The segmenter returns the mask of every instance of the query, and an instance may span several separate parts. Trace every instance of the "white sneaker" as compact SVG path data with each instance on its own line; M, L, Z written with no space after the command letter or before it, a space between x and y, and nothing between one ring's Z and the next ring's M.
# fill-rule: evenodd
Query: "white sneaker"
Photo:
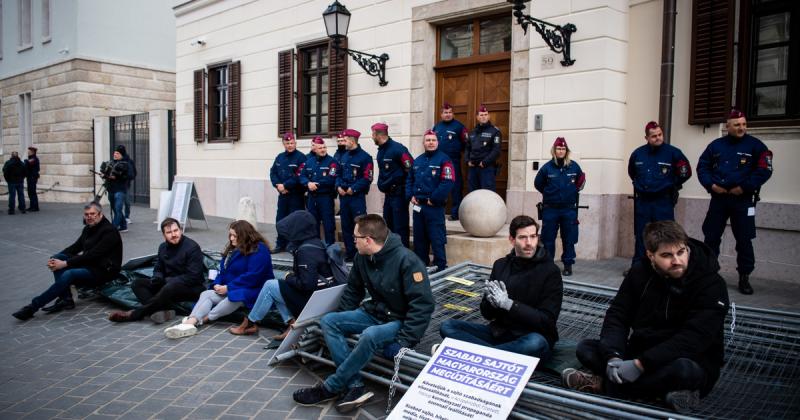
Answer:
M150 320L157 324L161 324L167 322L171 320L175 317L175 310L165 310L163 311L158 311L150 315Z
M441 343L436 343L432 345L431 350L431 356L433 356L436 352Z
M126 218L126 223L128 224L132 224L132 222L130 218Z
M176 339L191 336L197 334L197 329L194 325L188 324L179 324L174 326L166 328L164 331L167 338Z

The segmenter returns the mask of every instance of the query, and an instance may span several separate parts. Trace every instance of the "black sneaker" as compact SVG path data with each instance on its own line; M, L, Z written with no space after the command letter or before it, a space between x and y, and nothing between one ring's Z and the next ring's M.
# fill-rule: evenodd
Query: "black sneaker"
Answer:
M28 320L34 316L36 309L29 305L27 305L22 308L11 315L22 321Z
M293 393L293 398L296 403L303 405L313 405L334 399L339 396L339 394L328 391L321 382L313 387L309 388L303 388L298 390Z
M75 304L73 299L64 299L58 298L55 303L49 306L41 308L44 312L52 314L59 312L66 309L71 310L75 308Z
M572 271L572 266L570 265L564 265L563 273L562 271L563 276L570 276L573 274Z
M692 391L688 390L681 390L679 391L673 391L666 394L665 399L667 405L675 411L682 414L687 414L692 412L699 406L700 402L699 391L697 390Z
M364 386L360 386L358 387L350 388L346 394L336 402L336 409L339 413L344 414L351 412L362 406L375 395L371 392L367 392Z

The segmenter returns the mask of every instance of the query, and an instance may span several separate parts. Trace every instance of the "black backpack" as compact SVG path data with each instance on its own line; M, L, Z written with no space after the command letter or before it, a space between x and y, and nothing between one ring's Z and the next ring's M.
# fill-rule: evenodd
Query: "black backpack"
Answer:
M318 288L320 289L339 285L347 283L350 269L346 266L341 248L338 244L334 243L326 247L312 242L308 242L299 246L298 249L305 247L311 247L324 250L326 254L326 260L330 267L332 274L331 278L321 277L318 281Z

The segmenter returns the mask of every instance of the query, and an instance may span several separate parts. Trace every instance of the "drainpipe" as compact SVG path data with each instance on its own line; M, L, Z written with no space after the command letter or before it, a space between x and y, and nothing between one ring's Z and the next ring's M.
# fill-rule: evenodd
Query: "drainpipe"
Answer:
M676 26L676 0L663 0L662 47L660 81L659 122L664 133L664 139L666 143L670 143L671 137L671 124L673 93L674 63L675 36Z

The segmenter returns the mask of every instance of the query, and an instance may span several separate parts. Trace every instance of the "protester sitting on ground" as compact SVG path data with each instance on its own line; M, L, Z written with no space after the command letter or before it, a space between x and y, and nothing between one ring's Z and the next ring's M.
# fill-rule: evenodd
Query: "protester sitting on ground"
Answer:
M249 335L258 333L258 326L254 323L261 320L274 305L277 309L282 319L289 327L282 333L271 338L282 341L290 331L291 326L306 304L315 290L328 287L333 280L330 265L327 260L326 247L320 239L316 219L310 212L303 210L293 212L276 224L277 233L288 241L287 249L293 256L293 269L282 279L271 279L266 281L253 308L238 327L231 327L230 332L236 335Z
M519 215L510 222L509 241L513 248L508 255L495 261L480 305L481 315L491 322L487 325L452 319L447 320L439 327L442 338L448 337L485 346L544 359L549 356L558 337L556 324L562 305L563 284L559 269L539 240L538 223L529 216Z
M122 241L119 232L103 215L101 205L95 201L85 205L83 209L84 226L80 236L73 244L51 257L46 265L54 274L54 283L47 290L32 300L30 303L12 315L21 320L31 319L39 308L46 312L53 313L75 308L70 286L86 287L91 288L98 287L116 277L120 271L123 249ZM46 304L57 298L56 303L45 308Z
M341 413L348 413L358 408L374 395L366 391L359 372L375 354L382 354L385 358L392 359L404 348L412 348L420 341L430 321L435 304L425 266L413 252L403 246L399 235L390 232L383 218L375 213L356 217L353 235L357 253L348 278L348 282L339 302L339 311L323 315L320 324L327 347L336 366L336 371L323 382L312 387L299 389L293 395L294 400L301 405L312 405L339 397L335 408ZM352 334L361 334L354 348L348 344L347 338ZM368 290L371 299L363 301Z
M274 278L271 257L266 239L247 221L239 220L231 223L229 227L229 241L222 254L220 269L210 289L202 292L190 315L184 318L182 323L165 329L165 335L169 338L179 338L197 334L197 327L205 323L213 321L232 313L242 306L252 308L265 281Z
M729 303L725 280L718 274L719 266L716 256L708 246L697 240L689 238L682 227L674 221L659 221L648 224L643 232L648 263L633 266L621 285L606 314L599 340L582 340L577 347L577 358L591 373L569 368L562 372L564 386L581 391L606 394L613 397L642 399L663 398L668 406L681 413L690 412L699 405L700 399L709 393L719 377L724 355L724 322Z
M166 218L161 224L161 230L165 240L159 247L152 278L138 278L134 280L131 287L136 297L144 305L129 311L114 311L109 316L109 320L116 322L138 321L147 316L154 322L159 324L170 320L175 316L175 311L170 308L181 302L189 301L194 302L204 290L203 261L203 254L199 245L193 240L183 235L179 221L173 218Z

